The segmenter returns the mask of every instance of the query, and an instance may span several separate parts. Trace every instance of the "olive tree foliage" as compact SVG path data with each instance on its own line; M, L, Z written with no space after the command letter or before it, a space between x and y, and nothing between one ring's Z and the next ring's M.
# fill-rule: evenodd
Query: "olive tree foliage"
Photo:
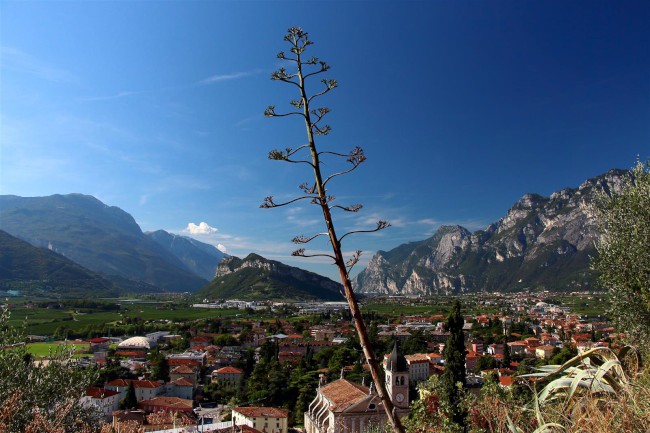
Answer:
M74 367L73 350L63 345L58 349L53 350L47 358L39 362L34 360L27 350L23 333L19 330L8 325L9 313L7 307L0 309L0 433L39 432L39 433L90 432L96 428L100 413L92 408L84 407L80 400L87 388L94 380L96 371Z
M289 53L281 52L276 57L290 65L290 70L283 67L272 74L271 79L285 83L293 87L298 92L298 98L290 101L291 108L289 112L277 113L274 105L269 106L265 111L266 117L296 117L302 120L306 128L307 143L294 148L276 149L269 152L269 159L307 166L312 171L313 180L300 184L301 196L282 202L276 202L273 196L266 197L261 208L275 208L298 202L307 201L321 209L325 225L325 231L317 234L296 236L293 240L294 244L303 245L322 237L328 239L333 253L322 253L308 254L302 246L294 252L293 256L310 257L329 257L338 268L345 295L348 302L361 344L379 395L383 402L389 421L397 432L402 432L403 428L398 417L393 415L393 406L381 377L377 360L373 351L366 329L349 277L350 271L359 260L361 252L357 250L346 259L343 253L342 242L348 235L378 231L391 226L385 221L378 221L376 227L366 230L351 231L339 236L336 232L332 216L332 211L357 212L363 207L359 204L343 205L335 203L336 197L329 192L330 183L340 176L350 173L358 168L367 159L361 147L355 147L347 153L319 150L316 146L315 137L329 135L332 127L322 122L331 109L315 105L319 99L337 87L337 80L320 78L320 89L311 95L307 91L307 82L320 77L330 69L329 65L315 57L306 57L305 52L313 43L302 29L292 26L283 39L290 45ZM332 161L334 167L340 160L345 164L341 170L326 174L322 171L324 157Z
M650 163L638 161L630 172L630 176L624 180L620 192L601 193L597 202L597 219L601 235L596 245L597 254L592 261L593 268L598 272L600 284L608 290L610 306L609 313L614 322L620 330L626 333L631 343L638 346L647 352L650 348Z

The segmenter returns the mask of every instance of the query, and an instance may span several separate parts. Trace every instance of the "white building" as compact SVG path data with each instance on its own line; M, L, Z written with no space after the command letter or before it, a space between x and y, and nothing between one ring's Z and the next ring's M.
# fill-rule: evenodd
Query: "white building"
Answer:
M85 407L95 407L101 412L106 420L112 420L112 412L119 409L120 392L104 388L90 387L86 389L86 394L81 399L81 404Z
M234 426L239 426L246 425L262 432L269 433L287 433L288 429L288 409L282 409L270 407L236 407L232 409L232 421Z

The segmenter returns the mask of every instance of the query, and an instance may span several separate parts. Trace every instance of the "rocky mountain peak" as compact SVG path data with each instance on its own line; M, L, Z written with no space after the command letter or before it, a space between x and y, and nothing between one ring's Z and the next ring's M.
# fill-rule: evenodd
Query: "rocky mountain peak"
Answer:
M358 275L354 282L355 290L368 293L411 294L449 293L463 291L504 291L534 288L553 290L573 290L590 286L595 279L589 268L589 255L594 253L594 243L598 235L593 205L599 191L620 191L628 172L616 169L582 183L578 188L565 188L546 197L536 194L527 194L511 207L505 216L485 229L472 233L460 226L443 226L429 239L402 245L388 252L379 252L371 259L367 268Z

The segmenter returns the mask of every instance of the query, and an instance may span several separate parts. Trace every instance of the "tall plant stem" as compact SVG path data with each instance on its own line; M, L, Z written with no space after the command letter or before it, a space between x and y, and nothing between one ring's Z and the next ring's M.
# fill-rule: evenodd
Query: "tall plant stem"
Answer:
M336 233L320 168L319 155L316 148L309 106L309 100L306 93L300 53L297 52L297 65L298 69L297 76L303 107L303 112L312 162L319 203L321 207L329 238L333 251L336 265L339 271L346 298L348 302L361 345L379 396L385 409L388 419L396 433L404 433L404 428L399 418L394 411L394 406L387 391L384 381L380 375L378 362L372 348L363 317L357 300L353 291L349 275L343 256L340 243Z

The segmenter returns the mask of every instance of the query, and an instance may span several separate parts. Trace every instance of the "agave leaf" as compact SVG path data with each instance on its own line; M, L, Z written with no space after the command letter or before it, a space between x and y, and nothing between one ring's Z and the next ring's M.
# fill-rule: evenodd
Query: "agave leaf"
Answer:
M621 363L616 358L607 362L600 367L597 371L594 377L594 381L600 381L605 380L613 386L623 386L627 384L627 380L623 371Z
M524 433L522 429L516 426L509 416L510 415L506 414L508 430L512 433Z
M580 386L589 388L589 384L593 376L589 370L584 370L576 374L574 377L566 395L567 403L573 396L575 392L578 388Z
M630 351L634 355L634 359L636 363L636 371L642 371L643 367L642 357L640 351L636 347L630 346L625 346L618 352L618 359L621 360L625 359ZM628 374L633 373L627 368L627 364L625 363L623 364L625 373Z
M551 382L546 386L544 388L540 393L538 397L540 402L545 402L548 398L562 389L570 387L573 381L571 378L562 377Z
M560 424L556 423L547 423L542 425L541 425L536 429L532 432L535 433L549 433L547 432L553 433L554 429L558 429L560 431L566 431L565 427Z

